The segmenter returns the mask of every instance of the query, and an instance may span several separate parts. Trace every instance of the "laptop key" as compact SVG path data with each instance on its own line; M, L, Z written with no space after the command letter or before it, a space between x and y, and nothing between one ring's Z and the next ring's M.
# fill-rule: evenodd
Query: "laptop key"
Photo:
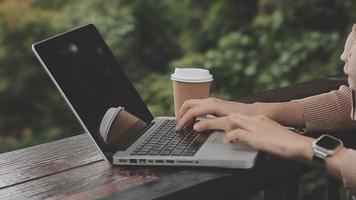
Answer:
M200 147L207 139L210 135L211 134L201 133L203 134L199 134L195 141L191 144L194 146L196 146Z
M140 151L135 154L136 155L147 155L148 153L148 151L144 151L142 152Z
M149 147L150 149L154 148L157 144L152 143L148 143L143 147Z
M175 124L176 126L175 120L170 120L172 121L162 123L156 131L156 132L144 140L144 143L139 145L138 148L133 151L132 154L137 155L158 155L167 156L167 155L180 156L181 155L190 156L195 154L200 145L200 141L193 142L195 138L200 134L193 132L189 129L185 128L182 132L177 132L174 130ZM194 144L193 146L192 141Z
M168 155L172 152L167 150L166 150L161 152L160 151L159 155L163 155L164 157L164 155Z
M174 150L171 154L173 156L180 156L184 151L184 149L178 149Z
M139 150L142 151L147 151L147 152L151 150L151 148L145 147Z
M154 150L152 151L151 151L147 154L150 155L159 155L160 151L156 151Z

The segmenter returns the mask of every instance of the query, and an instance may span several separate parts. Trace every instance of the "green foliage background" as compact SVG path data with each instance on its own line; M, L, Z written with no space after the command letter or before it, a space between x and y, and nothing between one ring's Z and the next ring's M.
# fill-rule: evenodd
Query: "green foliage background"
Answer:
M231 98L256 92L342 73L342 64L339 59L345 39L356 17L356 2L352 0L301 0L297 1L287 0L107 0L83 0L79 1L59 0L0 0L0 152L7 151L70 136L83 132L31 51L31 44L59 33L87 23L94 23L100 31L122 67L132 80L152 112L156 115L173 113L171 84L169 76L175 67L205 67L214 74L214 97Z
M214 97L229 98L336 74L342 72L342 65L338 57L342 50L344 41L354 21L356 8L356 3L351 0L278 1L266 0L184 0L180 1L168 0L86 0L79 1L59 0L47 1L43 0L1 0L0 5L0 146L1 152L65 137L83 132L35 58L30 48L32 43L84 24L93 23L97 26L122 67L127 73L154 114L168 114L173 113L171 84L169 76L175 67L205 67L214 74Z

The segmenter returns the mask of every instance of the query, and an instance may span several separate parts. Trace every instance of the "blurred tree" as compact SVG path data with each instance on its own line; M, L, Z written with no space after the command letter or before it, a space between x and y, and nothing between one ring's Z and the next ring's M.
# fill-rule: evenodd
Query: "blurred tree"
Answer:
M172 66L204 66L212 71L214 75L214 80L217 91L221 94L229 94L234 96L247 94L252 92L284 86L294 83L313 79L342 72L341 63L337 60L342 49L343 41L337 28L348 26L348 19L340 26L339 21L335 20L330 25L335 31L324 32L324 27L314 28L314 31L309 30L308 26L304 27L303 23L297 24L295 19L304 16L293 16L294 10L288 10L284 4L278 1L261 0L259 6L259 10L252 23L247 24L241 28L237 28L219 39L218 44L216 48L211 48L206 53L202 54L189 55L173 62ZM335 17L337 18L338 12L330 13Z
M134 52L138 59L152 71L159 72L167 72L169 64L171 60L180 56L181 54L181 49L177 42L177 37L180 33L181 30L177 27L176 20L176 16L169 14L174 8L165 3L167 0L156 1L158 0L137 0L133 6L133 15L135 19L135 24L134 41L138 44Z
M166 116L174 114L174 108L172 105L173 101L173 97L172 84L170 80L167 75L162 75L155 73L151 73L141 81L135 84L138 91L141 96L145 101L150 111L157 116L164 115ZM146 87L149 86L149 90L148 87Z
M350 21L350 13L347 12L347 6L346 2L349 0L315 0L313 1L304 0L300 1L291 1L288 5L289 10L292 10L291 14L294 16L294 20L296 24L303 24L306 30L310 30L329 31L338 30L343 32L346 28Z
M60 138L73 134L73 129L77 127L73 122L73 117L69 115L68 108L64 106L56 90L54 90L37 60L35 58L31 50L31 44L45 38L58 32L57 24L62 18L59 12L38 7L33 7L28 0L7 0L0 2L0 72L0 102L1 108L0 121L1 143L0 151L13 148L17 146L29 145ZM26 142L20 140L27 138ZM63 127L59 124L67 124Z
M12 146L21 145L19 139L23 139L24 145L30 145L39 138L44 141L65 136L74 133L78 133L80 129L63 101L54 89L30 50L30 45L35 42L77 26L92 23L96 25L123 68L133 81L147 103L156 115L173 111L169 75L173 67L205 66L213 71L215 78L215 95L222 97L235 96L317 78L341 72L339 57L345 37L355 17L356 2L352 0L302 1L282 0L217 0L184 0L180 1L168 0L84 0L80 1L56 0L51 1L41 0L2 0L0 4L0 91L1 97L0 130L4 139L0 137L0 144Z
M113 0L106 1L96 0L87 0L74 3L67 6L64 11L69 27L92 23L96 24L116 56L119 62L133 80L141 79L148 72L158 72L160 73L167 72L168 66L171 60L181 55L181 49L176 39L180 33L180 29L177 26L176 17L170 13L174 9L170 1L165 1L141 0L131 1L121 0L117 1Z
M217 42L221 37L230 32L241 28L247 24L251 23L257 13L258 9L258 0L220 0L214 1L211 5L206 16L202 19L203 21L202 29L199 42L199 49L205 51L211 48L216 46Z
M67 5L67 4L71 2L70 0L49 0L51 1L45 0L30 0L32 6L37 7L39 7L49 9L61 9Z

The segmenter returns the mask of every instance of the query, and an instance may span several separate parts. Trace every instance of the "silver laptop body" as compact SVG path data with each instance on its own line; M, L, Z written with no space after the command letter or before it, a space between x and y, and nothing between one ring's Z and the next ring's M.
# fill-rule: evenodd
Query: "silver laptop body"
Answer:
M175 166L198 166L232 168L251 168L255 163L258 152L244 143L238 142L227 144L221 143L224 133L217 131L206 133L195 133L187 128L187 137L180 133L175 133L174 129L175 117L153 117L128 78L121 69L119 64L93 24L89 24L36 43L32 45L32 49L47 73L77 118L84 129L92 138L105 159L111 164L118 165L152 165ZM184 142L188 144L182 146Z

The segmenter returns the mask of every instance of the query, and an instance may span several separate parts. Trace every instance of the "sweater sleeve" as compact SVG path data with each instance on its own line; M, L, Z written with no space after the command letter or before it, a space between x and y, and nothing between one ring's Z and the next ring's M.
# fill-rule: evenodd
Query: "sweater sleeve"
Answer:
M353 195L356 195L356 151L351 149L348 149L342 160L341 165L341 174L343 182L345 189Z
M305 124L307 131L339 131L343 130L348 129L355 126L355 121L351 120L352 104L352 93L351 89L345 86L341 86L339 90L335 90L328 93L313 96L302 99L297 100L293 100L299 103L301 109L304 116ZM356 150L348 149L346 155L342 158L341 165L341 174L343 183L345 187L351 194L356 195Z
M293 100L299 104L303 114L306 128L309 131L328 131L332 132L344 130L349 128L355 126L355 122L351 120L352 100L352 93L351 89L345 86L341 86L338 90L331 91L331 92L313 96L297 100Z

